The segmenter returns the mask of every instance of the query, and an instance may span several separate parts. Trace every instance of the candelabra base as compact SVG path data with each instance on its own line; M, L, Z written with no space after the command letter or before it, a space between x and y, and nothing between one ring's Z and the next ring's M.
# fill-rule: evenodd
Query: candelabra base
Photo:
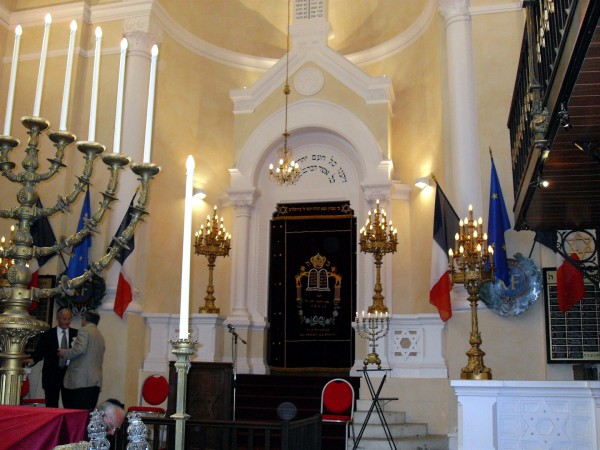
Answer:
M381 360L377 352L373 352L369 354L368 354L366 358L363 361L364 368L366 369L369 364L376 364L378 369L381 369Z
M468 359L467 366L461 369L461 379L482 380L488 380L492 379L491 369L486 367L483 360L485 353L480 347L482 343L481 334L478 327L477 307L478 297L482 283L471 282L467 284L467 290L469 294L468 301L469 299L471 310L471 323L472 327L469 340L470 348L466 353Z
M190 357L194 352L198 341L192 341L189 339L179 339L170 342L173 348L172 353L176 355L177 360L174 364L177 372L177 384L176 407L176 413L171 416L175 421L176 428L175 431L175 450L183 450L185 445L185 422L190 416L185 413L187 388L187 375L191 366Z
M461 379L480 380L491 380L492 376L491 369L484 365L483 358L485 354L482 350L475 346L474 346L465 353L468 357L467 366L461 369ZM481 341L480 342L475 345L480 345Z
M212 305L205 304L205 305L199 308L199 313L202 314L220 314L220 308L215 307L214 304Z

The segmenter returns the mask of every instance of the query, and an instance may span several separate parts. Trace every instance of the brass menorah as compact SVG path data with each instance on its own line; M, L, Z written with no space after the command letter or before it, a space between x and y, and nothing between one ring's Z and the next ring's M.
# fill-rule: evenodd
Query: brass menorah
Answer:
M365 369L370 364L376 364L378 369L381 369L381 360L376 350L377 348L377 341L386 336L389 330L389 316L387 312L385 314L382 312L367 313L366 319L363 311L362 319L356 312L356 329L360 336L361 337L370 341L371 351L363 361Z
M23 171L15 171L16 164L8 160L12 151L19 146L19 141L11 136L0 135L0 171L6 180L23 185L17 194L18 206L8 209L0 209L0 218L15 220L16 229L11 243L0 251L0 258L8 258L14 261L6 273L7 286L0 288L0 300L5 308L0 317L0 366L1 404L19 404L23 362L27 355L23 352L28 339L49 328L48 324L29 316L28 309L31 303L40 299L72 294L95 275L100 276L127 245L137 225L147 213L145 208L149 197L149 182L161 169L153 163L131 164L131 169L139 178L140 186L136 204L130 207L131 222L119 236L115 236L114 243L105 255L95 262L82 275L72 279L63 276L56 287L43 289L29 286L33 275L27 263L34 258L54 255L80 243L88 236L95 232L116 197L120 172L132 161L129 157L118 153L105 153L106 146L96 142L82 141L76 143L77 149L83 154L85 165L72 191L66 195L59 197L55 205L49 208L37 207L38 195L37 184L51 180L66 165L63 161L67 147L76 141L76 136L68 131L52 131L47 134L56 149L54 157L49 159L50 165L46 173L39 173L40 138L51 126L45 118L26 116L20 121L26 127L29 138L22 164ZM59 212L69 212L69 207L89 185L96 159L101 153L103 162L107 165L110 175L106 189L101 193L103 198L98 207L79 232L64 238L50 247L38 247L34 245L30 229L35 221L50 217Z

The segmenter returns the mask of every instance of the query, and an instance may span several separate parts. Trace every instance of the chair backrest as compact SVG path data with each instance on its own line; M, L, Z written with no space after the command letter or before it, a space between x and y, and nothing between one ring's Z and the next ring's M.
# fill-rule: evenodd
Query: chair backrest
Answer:
M354 390L351 384L346 380L337 377L336 379L330 380L324 387L322 391L321 402L321 413L342 414L353 416L354 408Z
M28 377L23 377L22 383L21 386L20 397L22 398L29 394L30 388L30 382Z
M150 405L158 405L162 403L167 399L169 386L165 377L160 375L151 375L143 383L141 394L143 400Z

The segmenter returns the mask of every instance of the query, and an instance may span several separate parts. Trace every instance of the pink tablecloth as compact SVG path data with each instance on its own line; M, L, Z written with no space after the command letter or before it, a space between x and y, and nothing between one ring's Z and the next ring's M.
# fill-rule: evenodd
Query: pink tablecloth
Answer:
M0 450L40 450L53 449L56 445L77 442L86 439L86 427L89 413L85 410L64 409L26 406L18 406L0 405L0 426L2 430L0 434Z

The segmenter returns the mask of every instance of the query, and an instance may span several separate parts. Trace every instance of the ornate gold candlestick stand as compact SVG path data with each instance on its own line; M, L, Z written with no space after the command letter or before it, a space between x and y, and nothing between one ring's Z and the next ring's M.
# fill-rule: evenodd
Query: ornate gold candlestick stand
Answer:
M484 366L483 358L485 354L480 348L482 341L478 327L477 306L479 292L485 283L492 282L494 278L493 251L492 247L487 245L487 234L483 232L482 219L474 221L472 206L469 204L469 216L459 222L460 233L456 234L455 250L449 249L449 267L452 283L463 283L469 295L468 299L471 309L471 331L469 341L471 348L467 351L468 361L467 366L461 369L461 379L472 379L487 380L492 379L491 369Z
M171 416L176 422L175 450L184 450L185 446L185 422L190 417L185 411L186 405L187 383L187 375L191 366L190 357L194 352L198 341L193 341L189 339L170 340L170 342L173 348L172 352L176 357L175 367L177 372L176 412Z
M372 314L367 312L367 318L365 319L363 311L362 321L357 312L356 317L356 328L360 337L370 340L371 352L363 361L364 367L366 368L368 364L376 364L379 370L381 367L381 359L376 351L377 347L377 340L378 340L386 336L389 330L389 318L388 313L375 312Z
M208 261L209 277L204 306L199 308L199 313L212 313L219 314L220 309L215 307L215 302L213 280L213 273L217 257L222 256L227 257L229 254L231 243L231 236L226 231L223 225L223 217L217 216L217 207L215 204L214 209L213 216L207 216L207 224L200 229L195 235L195 253L206 256Z
M391 220L388 225L385 211L379 209L379 200L377 200L376 207L373 211L369 211L367 220L365 225L360 231L360 246L361 252L373 254L376 271L376 281L374 289L373 304L368 309L368 313L380 312L384 313L388 312L388 308L383 303L384 297L381 293L383 289L381 283L381 268L383 256L388 253L395 253L397 248L397 231L392 225Z
M386 336L389 330L389 322L388 309L383 302L381 278L381 268L383 256L388 253L395 253L397 246L397 231L390 221L388 225L385 211L379 209L379 200L377 200L375 209L368 212L368 218L365 225L360 231L360 248L362 252L373 254L376 271L376 282L374 287L373 304L368 309L366 321L363 313L361 322L357 311L356 318L356 328L359 336L369 340L372 352L362 361L365 367L369 364L375 364L381 369L381 360L376 350L378 340Z
M55 157L49 159L50 167L46 173L38 173L39 165L38 158L40 136L51 126L48 121L39 117L22 117L21 122L28 129L29 139L24 158L21 164L24 170L18 173L14 172L16 164L8 160L10 152L19 145L19 141L10 136L0 136L0 171L5 179L23 186L17 194L18 206L10 209L0 209L0 218L16 220L16 228L12 245L0 251L0 257L15 260L7 272L8 285L0 290L0 300L4 306L4 311L0 316L0 368L1 404L19 404L24 359L28 356L24 352L25 345L30 338L47 329L49 325L31 317L27 310L32 301L66 294L71 295L94 275L101 276L104 271L120 253L134 233L136 227L146 213L145 209L149 194L149 182L161 169L152 163L132 164L132 171L138 175L141 185L137 203L130 208L131 222L120 236L115 237L115 243L102 258L92 264L90 269L80 276L72 279L64 276L55 288L47 289L29 288L32 277L28 264L31 259L55 254L80 243L95 230L115 199L119 174L130 162L130 158L121 154L107 153L102 158L110 173L108 184L99 207L89 219L82 230L48 247L35 247L29 228L35 221L52 216L56 213L69 211L69 207L89 185L96 157L105 151L105 146L96 142L83 141L76 144L79 151L84 155L85 163L83 171L71 192L59 198L55 206L48 208L36 208L38 198L37 183L49 180L66 166L63 162L65 148L76 140L75 135L65 131L52 132L48 134L56 149Z

